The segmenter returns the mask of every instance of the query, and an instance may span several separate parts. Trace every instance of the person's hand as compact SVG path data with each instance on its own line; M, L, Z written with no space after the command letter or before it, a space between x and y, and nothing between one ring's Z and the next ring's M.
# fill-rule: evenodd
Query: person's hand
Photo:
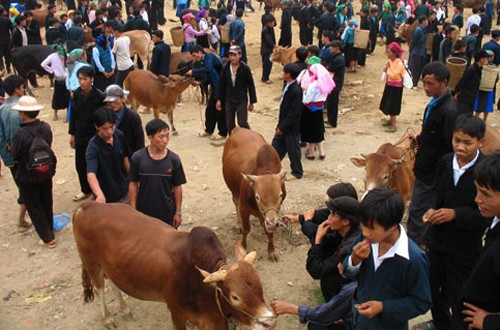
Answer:
M186 72L185 75L188 76L192 76L193 74L192 70L190 70Z
M106 199L104 195L102 194L98 195L97 195L95 199L95 202L104 204L106 203Z
M251 102L248 106L248 111L252 112L254 110L254 106Z
M425 223L428 223L429 220L436 211L437 210L431 209L430 208L427 212L426 211L422 217L422 221Z
M175 229L176 227L176 229L181 225L182 219L181 215L175 214L173 218L173 225Z
M467 323L469 323L468 328L468 329L472 330L473 329L478 329L482 330L483 329L484 319L492 313L490 313L469 303L464 303L465 308L462 312L467 316L463 319Z
M337 265L337 268L339 273L342 277L342 278L346 279L348 278L344 276L343 267L342 261L341 263L340 261Z
M217 100L216 105L216 107L217 111L221 111L222 109L222 105L220 100Z
M308 210L303 213L304 219L306 221L311 221L315 214L315 212L314 208L312 208Z
M357 266L360 262L366 259L367 259L371 252L371 245L366 239L361 242L355 245L352 253L351 258L353 266Z
M287 214L283 216L282 216L281 220L285 222L294 223L300 222L299 221L299 217L296 215Z
M317 229L315 240L315 244L321 244L322 241L330 229L330 225L329 221L325 221L319 225Z
M75 137L74 135L70 135L70 137L69 144L72 149L75 149Z
M278 315L285 314L294 314L294 310L299 308L297 308L297 306L287 302L281 301L277 301L277 300L271 302L271 306L276 314Z
M383 306L382 302L378 301L369 301L358 305L360 306L356 305L355 306L358 310L359 314L363 316L371 319L379 314L383 311Z
M431 216L425 222L430 224L431 225L438 225L443 223L450 222L454 220L456 216L456 213L454 209L441 208L433 212Z
M275 129L275 134L278 135L283 135L284 134L283 131L282 131L278 128Z

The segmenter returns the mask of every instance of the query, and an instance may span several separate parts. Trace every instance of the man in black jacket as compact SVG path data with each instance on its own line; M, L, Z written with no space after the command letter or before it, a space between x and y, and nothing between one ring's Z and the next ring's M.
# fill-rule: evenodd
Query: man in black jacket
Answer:
M9 45L10 47L11 36L10 36L14 29L14 27L11 21L7 15L6 17L6 12L4 8L0 6L0 73L6 68L9 75L11 71L11 65L10 52ZM4 63L4 58L5 60L5 66Z
M248 122L248 111L253 111L254 105L257 101L255 86L252 74L250 68L241 60L242 56L242 51L240 47L235 45L230 47L229 54L230 62L225 65L222 70L215 98L217 99L216 106L217 110L220 111L225 108L227 129L229 134L235 128L235 115L237 118L238 126L246 128L250 128ZM233 86L232 77L233 72L235 75L235 81ZM247 99L249 95L250 100ZM224 101L225 107L223 106Z
M276 44L274 30L275 20L274 16L270 15L271 16L266 17L266 23L262 30L261 35L261 50L260 50L262 58L262 82L270 83L269 77L272 67L272 63L270 57Z
M108 86L106 89L104 102L106 102L109 108L115 113L116 119L116 128L120 130L124 135L127 142L129 151L132 155L136 151L145 147L144 138L144 133L141 118L136 112L125 106L125 97L126 95L123 89L118 85L113 84Z
M345 59L340 50L342 43L340 40L335 40L330 43L330 51L331 55L321 59L327 60L326 61L325 65L329 72L333 73L333 78L336 86L332 91L327 97L326 102L328 123L334 128L338 127L337 126L338 110L339 100L339 96L344 84L345 68Z
M58 28L59 23L57 19L55 18L49 18L48 23L49 24L46 28L46 41L47 45L51 45L55 44L58 39L63 40L64 42L64 38L61 33L61 32Z
M311 12L307 6L306 5L306 0L300 0L299 4L300 6L299 30L299 36L300 44L303 46L307 46L309 45L308 41L309 41L308 35L309 37L309 26L311 19Z
M75 163L80 183L81 191L73 197L73 201L80 201L90 196L91 190L87 180L86 151L89 141L95 134L94 118L93 117L96 110L104 105L104 94L92 85L94 78L94 70L89 66L84 66L78 70L77 75L80 83L80 87L74 91L71 108L71 114L69 123L70 147L75 149Z
M170 46L162 41L164 36L163 31L159 30L152 31L152 40L155 45L153 49L151 62L150 71L157 75L163 75L167 77L169 76L169 72L171 55L171 50Z
M279 45L285 47L290 47L292 44L292 30L291 26L292 22L292 15L291 11L289 7L289 1L285 0L281 2L282 14L280 25L281 32L280 34Z
M126 23L124 26L123 31L125 32L133 30L143 30L149 32L147 33L151 33L151 28L149 24L144 20L140 14L140 12L139 8L135 7L133 10L133 14L134 18Z
M272 142L272 146L276 149L281 161L287 153L291 164L291 175L287 180L301 179L303 175L303 170L301 162L301 153L299 144L300 136L300 118L303 105L302 100L303 92L296 80L300 72L297 64L293 63L284 65L283 74L283 78L285 85L280 103L279 117L278 122Z
M500 168L500 153L496 153L487 157L477 165L474 174L477 191L476 202L483 217L495 217L487 231L484 247L471 275L463 287L461 301L464 307L463 315L455 315L453 329L465 330L470 328L489 330L500 329L500 288L499 284L500 278Z
M337 18L335 15L336 6L332 3L325 3L326 11L316 20L315 24L318 28L318 32L319 46L320 49L326 45L322 43L321 37L322 37L324 31L331 31L335 37L339 27L339 23Z
M422 220L424 213L432 207L435 196L433 189L436 173L436 165L440 158L446 154L452 152L452 137L455 121L458 114L453 97L447 87L450 74L449 70L442 62L432 62L425 66L422 73L424 88L427 96L432 97L424 112L422 128L420 135L410 134L411 141L419 146L415 158L414 168L415 180L411 203L409 208L408 231L408 236L420 245L424 244L424 238L426 227Z
M463 284L470 275L479 257L482 247L482 238L485 230L492 219L482 217L475 200L476 192L473 173L475 168L484 157L478 149L482 142L485 132L485 124L481 119L470 114L459 115L456 121L453 134L453 146L454 152L443 156L437 166L436 180L434 186L436 197L433 207L424 214L423 220L429 227L426 235L427 253L430 263L429 276L433 305L431 309L434 326L438 329L452 329L451 322L451 315L461 315L462 306L458 305Z

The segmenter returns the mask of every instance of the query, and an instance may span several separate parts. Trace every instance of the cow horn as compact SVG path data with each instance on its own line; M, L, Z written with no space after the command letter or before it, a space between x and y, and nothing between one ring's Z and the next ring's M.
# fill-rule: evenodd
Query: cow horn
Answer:
M204 278L203 282L206 283L212 283L222 281L224 281L227 275L227 270L223 269L215 272L214 273L210 273L201 269L197 267L196 267L200 272Z
M243 260L251 265L253 265L255 261L257 254L255 251L252 251L245 256Z
M280 178L279 179L283 181L284 180L287 173L287 171L283 169L281 169L281 171L276 175Z
M361 153L361 155L360 153L361 157L363 157L365 159L368 157L366 155Z
M246 174L241 173L244 179L246 180L250 183L255 183L256 179L257 181L258 176L254 175Z

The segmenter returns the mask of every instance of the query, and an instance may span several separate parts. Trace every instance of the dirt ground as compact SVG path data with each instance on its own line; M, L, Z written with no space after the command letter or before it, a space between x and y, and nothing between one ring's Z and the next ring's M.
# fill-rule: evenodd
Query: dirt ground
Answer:
M99 302L83 305L80 265L70 225L56 233L59 243L53 251L37 246L38 236L33 229L19 234L16 225L18 210L16 203L17 190L7 169L3 167L0 182L0 249L1 271L0 329L102 329ZM382 114L378 109L383 87L380 79L382 67L386 60L383 47L377 46L376 53L367 59L367 66L356 73L347 73L345 87L341 94L340 109L339 125L337 129L326 128L326 156L324 161L303 159L304 179L286 183L287 196L282 209L283 213L298 213L312 207L322 207L326 188L339 181L351 182L361 194L363 190L363 173L348 160L352 156L375 151L378 145L387 142L396 142L407 128L420 126L423 109L428 101L423 91L404 90L402 115L398 117L398 133L386 133L381 125ZM223 181L221 167L222 144L216 144L205 138L199 138L197 134L202 128L201 124L204 107L195 102L195 94L191 89L184 98L184 104L175 110L175 120L179 135L171 138L169 148L179 154L183 162L188 182L183 188L183 223L180 230L189 231L195 226L207 226L215 231L223 244L228 256L232 259L232 246L240 237L230 193ZM257 270L262 278L266 300L279 299L298 304L317 305L319 283L311 279L305 269L305 260L309 246L298 225L279 229L274 239L281 259L276 263L268 260L266 249L267 239L257 220L253 218L248 250L256 250L258 254ZM263 11L245 14L247 49L257 88L258 100L254 112L248 116L251 128L261 133L270 141L276 126L281 89L281 65L274 63L271 76L272 85L261 84L260 33L260 17ZM74 152L68 145L67 124L62 121L53 121L50 108L52 92L47 79L39 79L43 87L35 90L36 97L47 107L40 117L51 125L54 133L54 148L59 159L57 173L54 179L54 212L71 215L77 204L70 199L79 189L74 164ZM120 329L172 329L169 313L164 304L147 302L127 298L134 315L134 320L123 320L118 313L118 305L114 295L107 295L107 301ZM305 329L294 316L279 316L277 329ZM489 123L497 127L500 123L500 114L496 112L490 116ZM167 43L171 41L169 29L177 24L169 22L164 27ZM298 44L298 25L293 24L294 45ZM173 18L171 6L167 4L166 17ZM286 157L282 164L287 171L291 169ZM144 125L152 115L141 115ZM276 18L281 19L281 12L276 12ZM279 39L279 28L275 32Z

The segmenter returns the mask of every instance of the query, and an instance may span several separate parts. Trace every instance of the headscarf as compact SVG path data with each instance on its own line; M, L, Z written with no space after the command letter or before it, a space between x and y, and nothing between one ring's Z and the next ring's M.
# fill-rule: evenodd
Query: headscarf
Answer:
M311 56L311 58L310 56L307 62L308 65L319 64L321 63L321 59L319 57L315 56Z
M343 4L342 4L338 6L337 9L337 13L340 13L346 6Z
M204 8L202 8L199 12L196 17L196 21L199 22L204 15L206 14L207 10Z
M349 25L354 27L358 27L358 23L357 23L356 19L353 18L349 20Z
M234 15L230 14L229 13L226 17L227 21L226 25L229 24L231 24L234 20Z
M189 23L192 18L193 20L194 16L191 12L190 12L186 13L186 14L182 16L182 19L184 23Z
M57 54L60 58L63 64L65 63L66 51L62 44L55 44L52 46L55 51L56 49Z
M402 55L404 51L403 50L401 46L396 42L391 42L388 46L388 47L391 51L395 53L397 58L402 59Z
M84 50L80 48L76 48L71 51L68 55L66 62L66 66L68 70L68 76L71 76L77 62L80 62L82 59L84 54Z
M319 64L314 64L310 66L309 71L311 72L310 76L312 81L317 80L317 85L319 89L322 94L327 95L335 88L335 83L332 77L328 71L323 65Z

